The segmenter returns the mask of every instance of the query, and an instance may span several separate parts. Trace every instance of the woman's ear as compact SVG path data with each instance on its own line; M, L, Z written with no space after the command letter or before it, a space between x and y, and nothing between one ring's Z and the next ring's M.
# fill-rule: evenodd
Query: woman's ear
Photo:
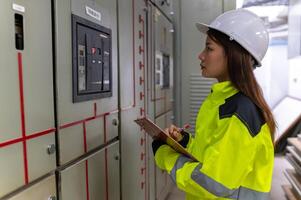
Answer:
M251 58L251 62L250 60L251 64L251 65L253 68L254 70L258 65L258 64L254 58L252 56Z

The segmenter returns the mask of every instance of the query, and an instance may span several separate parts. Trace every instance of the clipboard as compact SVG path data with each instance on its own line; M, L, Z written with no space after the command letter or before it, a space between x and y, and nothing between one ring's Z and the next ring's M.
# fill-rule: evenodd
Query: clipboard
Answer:
M158 139L164 141L175 150L180 153L190 158L194 161L197 161L197 159L192 155L181 145L175 140L167 134L157 125L149 119L145 117L143 118L142 118L135 120L134 121L142 128L154 139Z

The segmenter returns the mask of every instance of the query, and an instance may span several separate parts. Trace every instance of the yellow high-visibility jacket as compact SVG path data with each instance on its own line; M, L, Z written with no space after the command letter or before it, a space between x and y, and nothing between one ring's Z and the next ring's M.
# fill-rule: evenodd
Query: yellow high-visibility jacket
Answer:
M155 155L155 160L158 167L165 170L169 173L179 189L186 191L186 200L227 199L256 200L268 199L271 184L274 156L274 149L269 129L258 107L246 96L233 87L231 82L227 81L214 84L211 92L203 103L199 111L196 122L195 137L187 133L184 134L184 138L180 143L200 162L195 162L174 150L169 146L155 139L153 143L153 148Z

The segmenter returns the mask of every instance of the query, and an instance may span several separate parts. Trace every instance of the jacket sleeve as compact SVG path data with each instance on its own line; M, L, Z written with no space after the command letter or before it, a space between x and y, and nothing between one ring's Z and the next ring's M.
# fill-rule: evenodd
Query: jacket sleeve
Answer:
M183 137L181 141L179 141L179 145L180 144L185 148L187 148L188 144L191 144L193 139L190 133L184 131L183 134L182 132Z
M162 145L157 151L155 155L155 160L158 167L168 172L176 183L178 187L193 196L213 199L218 197L235 198L238 194L238 189L244 179L252 169L252 165L256 149L256 144L243 123L234 115L232 117L224 120L229 120L223 128L220 128L216 131L221 131L224 133L213 132L212 134L220 135L221 136L220 140L205 150L203 163L197 162L193 162L188 158L178 153L167 145Z
M192 143L193 138L192 137L190 133L186 132L182 133L183 135L183 137L181 141L179 141L179 144L183 146L185 148L187 148L187 145ZM165 144L167 143L159 139L154 139L152 143L153 154L155 155L156 152L159 148L160 147Z

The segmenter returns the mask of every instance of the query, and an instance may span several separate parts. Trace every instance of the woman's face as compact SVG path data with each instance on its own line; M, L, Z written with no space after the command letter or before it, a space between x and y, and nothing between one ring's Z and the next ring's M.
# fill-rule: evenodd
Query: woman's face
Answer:
M198 57L201 62L200 67L201 65L202 76L209 78L215 78L220 82L229 80L229 78L227 66L227 58L224 51L223 47L207 36L205 49L200 53Z

